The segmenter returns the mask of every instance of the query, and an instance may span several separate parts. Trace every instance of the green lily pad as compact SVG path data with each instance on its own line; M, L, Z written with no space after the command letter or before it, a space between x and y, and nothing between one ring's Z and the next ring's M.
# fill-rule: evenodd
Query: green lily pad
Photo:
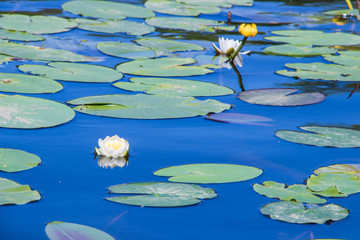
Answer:
M31 76L23 74L4 73L0 73L0 91L4 92L25 93L52 93L57 92L63 89L63 86L59 83L53 80L46 78L35 76Z
M47 224L45 228L45 232L50 240L74 240L78 239L87 240L116 240L108 234L102 231L88 226L78 224L56 221Z
M360 67L356 67L346 66L334 64L328 64L317 62L313 63L300 63L286 64L285 67L296 69L296 71L288 71L286 70L276 71L276 73L282 75L291 77L295 77L305 79L317 79L337 81L352 82L360 82L359 78L360 72Z
M147 0L145 3L145 7L152 10L156 12L158 12L171 15L186 16L197 16L201 14L215 14L220 12L222 10L218 7L214 6L205 6L184 4L180 2L165 0Z
M227 8L231 8L232 6L232 4L227 2L228 1L218 0L195 0L197 1L189 0L176 0L176 2L177 2L190 5L201 6L221 7ZM238 3L242 2L245 4L246 1L239 0ZM235 2L237 1L232 1Z
M124 33L130 35L143 35L154 32L155 28L146 24L133 21L123 20L119 21L113 20L100 21L96 20L80 20L79 23L78 28L81 29L89 31L104 33Z
M33 154L23 151L15 149L10 149L0 148L0 170L6 172L16 172L30 169L34 167L35 167L41 163L41 159L37 156Z
M2 14L0 17L0 28L11 30L21 31L29 33L38 34L47 34L64 32L68 31L77 26L77 23L67 19L59 17L51 16L45 16L35 15L31 16L18 14Z
M310 56L316 56L320 55L331 54L337 52L337 50L327 47L314 47L311 45L306 45L286 44L282 44L280 45L275 45L268 47L264 49L264 52L268 54L281 55L297 57Z
M235 29L235 26L223 26L223 23L212 20L198 18L186 17L152 17L145 20L147 24L157 27L162 28L175 29L179 29L187 31L204 31L215 32L216 29L220 30L231 31Z
M130 196L110 197L106 198L107 200L130 205L153 207L176 207L193 205L199 203L203 199L208 199L215 198L217 195L212 188L204 188L197 185L188 184L172 183L150 182L146 183L133 183L116 185L109 188L110 193L135 194L139 194L141 195Z
M144 59L136 60L119 64L115 69L121 72L134 75L167 77L204 75L213 72L213 71L203 66L182 66L191 64L196 63L196 60L189 58L160 58L158 59Z
M253 190L262 195L272 198L276 198L287 201L294 200L300 202L314 204L321 204L326 202L326 200L318 197L313 194L305 185L297 184L292 185L287 187L283 184L271 181L267 181L262 184L264 185L258 184L253 184Z
M44 61L57 61L80 62L88 62L98 60L95 58L89 57L82 55L77 54L69 51L57 49L46 48L35 46L21 44L15 43L0 43L0 54L8 55L19 58L26 59Z
M253 167L245 166L241 165L227 164L189 164L187 165L175 166L161 169L156 171L153 175L161 176L172 177L168 180L173 182L196 183L207 184L218 183L222 183L237 182L249 180L254 178L262 174L263 170Z
M152 11L143 7L132 4L128 4L115 2L105 1L97 1L93 0L91 1L87 1L85 5L83 1L70 1L63 4L62 7L65 11L68 11L78 15L97 18L108 19L119 20L123 19L127 17L134 18L146 18L151 17L155 15Z
M253 104L265 105L272 106L299 106L313 104L318 103L325 100L326 96L323 94L318 92L304 93L295 93L299 91L298 89L284 88L269 88L267 89L259 89L244 91L238 94L238 98L243 101Z
M40 36L39 36L29 33L17 31L12 30L0 29L0 39L14 40L19 41L40 41L44 40L44 38Z
M329 204L322 206L310 208L306 208L303 204L298 202L283 201L271 203L266 205L261 208L261 213L268 216L273 219L290 223L295 223L302 224L311 223L322 224L326 223L330 221L338 221L343 219L347 217L349 213L349 210L341 206L334 204Z
M0 65L4 63L7 63L14 60L14 59L13 57L1 54L0 55ZM0 42L1 44L1 39Z
M148 94L167 95L180 96L214 96L229 95L235 93L232 89L215 84L206 82L195 81L189 80L184 80L168 78L130 78L131 83L129 82L120 82L113 84L116 87L130 91L140 91L144 92Z
M305 132L284 130L279 130L275 132L275 135L280 138L287 141L308 145L323 147L351 148L356 148L360 147L360 131L344 128L329 127L315 126L301 126L300 129L307 131L310 133Z
M277 36L265 37L265 39L278 42L283 42L293 44L306 44L322 46L328 46L343 45L341 46L350 45L356 45L360 44L360 36L353 34L345 33L341 32L331 33L324 33L323 31L305 30L281 30L277 31L272 31L271 33L282 36Z
M341 55L327 55L323 56L325 60L335 63L344 65L348 66L352 66L356 67L360 66L360 51L340 51L337 53Z
M47 64L47 66L41 65L21 65L17 68L23 72L41 76L43 77L65 81L86 82L112 82L121 79L124 75L114 69L102 66L94 65L90 64L74 63L56 62L52 62Z
M333 173L325 172L318 175L312 175L307 181L307 187L312 190L315 194L327 197L346 197L351 194L354 194L360 192L360 177L350 173Z
M80 105L74 108L76 111L92 115L120 118L145 119L156 119L179 118L191 117L205 115L210 112L220 112L229 109L231 105L222 103L211 99L201 101L191 97L170 96L152 95L141 94L133 95L124 95L118 94L116 95L104 95L85 97L69 101L68 103L74 105Z
M11 204L21 205L34 201L40 200L41 198L40 194L38 191L32 190L31 189L29 185L22 185L16 182L4 178L0 178L0 205L4 205Z
M40 98L22 96L18 95L0 95L0 127L8 128L12 128L29 129L51 127L59 125L67 122L73 119L76 113L69 107L63 104L53 101Z
M338 10L334 10L323 12L322 13L326 15L339 16L341 16L345 14L346 15L350 16L354 16L358 19L360 19L360 17L358 9L351 9L353 10L347 9L342 9Z
M353 174L360 177L360 164L335 164L327 167L322 167L314 171L315 174L326 173L346 173Z

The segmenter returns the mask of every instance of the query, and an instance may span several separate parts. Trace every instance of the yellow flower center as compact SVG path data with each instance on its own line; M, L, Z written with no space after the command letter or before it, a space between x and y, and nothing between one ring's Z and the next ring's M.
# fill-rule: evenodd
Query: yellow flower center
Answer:
M110 148L114 148L112 149L117 150L124 145L123 144L123 143L118 141L114 142L111 142L107 143L107 147Z

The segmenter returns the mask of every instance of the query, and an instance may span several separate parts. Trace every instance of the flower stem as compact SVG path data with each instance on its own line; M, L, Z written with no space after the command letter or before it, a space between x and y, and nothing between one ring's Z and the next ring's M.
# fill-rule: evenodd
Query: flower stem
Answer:
M352 4L350 0L345 0L347 4L349 9L352 10L353 10L353 8Z
M238 78L238 82L240 87L242 91L246 91L245 90L242 80L242 77L236 66L233 62L234 61L229 61L230 64L236 73Z
M239 46L236 50L228 59L228 61L232 62L236 56L240 51L246 42L248 37L244 36L244 37Z

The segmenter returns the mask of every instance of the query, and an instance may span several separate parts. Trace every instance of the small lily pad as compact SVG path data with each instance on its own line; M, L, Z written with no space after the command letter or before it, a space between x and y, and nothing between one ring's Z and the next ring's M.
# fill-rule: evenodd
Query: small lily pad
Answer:
M210 114L205 117L207 119L215 121L228 123L239 124L249 125L268 126L273 126L272 124L260 123L263 122L273 121L275 120L269 118L257 115L246 114L234 113L219 113L217 114Z
M311 192L305 185L297 184L291 185L287 187L283 184L271 181L267 181L262 184L264 185L258 184L253 184L253 190L262 195L272 198L277 198L281 200L289 201L291 200L295 200L299 202L314 204L321 204L326 202L326 200L318 197Z
M47 224L45 228L45 232L50 240L101 240L116 240L108 234L98 229L83 225L58 221L54 221Z
M115 2L105 1L99 1L94 0L90 1L87 1L85 5L83 1L69 1L63 4L62 7L65 11L68 11L78 15L96 18L108 19L119 20L123 19L127 17L134 18L146 18L151 17L155 15L152 11L146 8L132 4L128 4Z
M303 126L298 128L310 132L305 132L285 130L279 130L275 132L275 135L280 138L287 141L308 145L323 147L351 148L356 148L360 147L360 131L344 128L329 127L315 126Z
M39 36L29 33L18 31L2 29L0 29L0 39L14 40L21 41L40 41L44 40L44 38L40 36Z
M359 177L360 177L360 164L336 164L326 167L322 167L314 171L315 174L326 173L348 173L353 174Z
M27 45L16 43L0 43L0 54L8 55L19 58L26 59L44 61L55 61L78 62L88 62L97 60L97 59L74 53L69 51L57 49L46 48L35 46Z
M45 16L35 15L31 16L19 14L2 14L0 17L0 28L11 30L21 31L29 33L38 34L48 34L55 33L64 32L68 31L77 26L77 23L67 19L59 17L51 16Z
M337 81L352 82L360 82L359 76L360 74L360 67L356 67L346 66L335 64L328 64L317 62L313 63L300 63L286 64L285 67L296 69L296 71L288 71L286 70L276 71L276 73L282 75L291 77L295 77L305 79L312 79L316 80L317 79Z
M337 50L327 47L314 47L311 45L306 45L286 44L283 44L279 45L275 45L265 48L263 51L268 54L281 55L297 57L310 56L315 56L328 54L332 54L337 52Z
M326 172L322 173L319 173L319 175L312 175L307 181L307 187L312 190L315 194L327 197L346 197L351 194L354 194L360 192L360 177L350 173L335 173Z
M305 30L281 30L277 31L272 31L271 33L282 36L277 36L265 37L265 39L278 42L283 42L293 44L304 44L304 43L313 45L322 46L333 46L340 45L344 46L349 45L356 45L360 44L360 36L353 34L345 33L341 32L329 33L324 33L323 31Z
M266 205L261 208L261 213L268 216L273 219L290 223L295 223L302 224L311 223L322 224L326 223L330 221L339 221L347 217L349 213L349 210L341 206L334 204L329 204L322 206L310 208L306 208L303 204L298 202L283 201L271 203Z
M41 159L37 156L33 154L20 150L14 149L10 149L0 148L0 170L6 172L16 172L30 169L34 167L35 167L41 163Z
M121 79L124 75L114 69L102 66L94 65L90 64L74 63L56 62L52 62L45 65L21 65L17 68L23 72L41 76L43 77L65 81L86 82L112 82ZM1 73L0 75L0 81L1 79Z
M344 65L348 66L352 66L356 67L360 66L360 51L338 51L338 54L340 55L327 55L323 56L325 60L335 63Z
M229 95L235 93L232 89L215 84L206 82L194 81L190 80L186 80L167 78L130 78L131 83L129 82L120 82L113 84L116 87L130 91L140 91L144 92L148 94L167 95L180 96L214 96Z
M194 183L209 184L218 183L222 183L237 182L249 180L254 178L262 174L263 170L253 167L245 166L241 165L227 164L189 164L187 165L175 166L161 169L156 171L153 175L160 176L172 177L168 180L172 182Z
M152 17L145 20L147 24L157 27L162 28L175 29L179 29L187 31L204 31L215 32L216 29L228 31L231 31L235 29L235 26L223 26L223 23L212 20L198 18L186 17Z
M133 194L139 194L141 195L130 196L108 197L107 200L119 203L131 205L153 207L176 207L193 205L199 203L203 199L208 199L215 198L217 195L212 188L204 188L197 185L176 183L148 182L150 183L133 183L116 185L109 188L110 193Z
M145 3L145 7L152 10L156 12L158 12L171 15L186 16L197 16L201 14L215 14L220 12L222 10L218 7L214 6L205 6L184 4L180 2L165 0L147 0Z
M34 201L40 200L41 198L40 194L38 191L32 190L31 189L29 185L22 185L16 182L4 178L0 178L0 205L4 205L11 204L21 205Z
M243 101L253 104L265 105L272 106L299 106L313 104L321 102L327 97L323 94L318 92L304 93L295 93L299 91L298 89L284 88L270 88L266 89L259 89L244 91L238 94L238 98Z
M40 98L22 96L18 95L4 95L0 94L0 127L8 128L12 128L29 129L51 127L59 125L67 122L73 119L76 113L69 107L63 104L53 101Z
M145 119L156 119L179 118L191 117L205 115L211 112L220 112L229 109L231 105L222 103L211 99L201 101L191 97L170 96L152 95L141 94L133 95L124 95L119 94L115 95L102 95L79 98L68 102L70 104L79 106L74 108L76 111L92 115L120 118Z
M115 69L121 72L134 75L147 76L172 77L179 76L187 76L204 75L213 72L213 71L203 66L182 66L191 64L196 63L196 60L189 58L161 58L157 59L144 59L136 60L119 64Z

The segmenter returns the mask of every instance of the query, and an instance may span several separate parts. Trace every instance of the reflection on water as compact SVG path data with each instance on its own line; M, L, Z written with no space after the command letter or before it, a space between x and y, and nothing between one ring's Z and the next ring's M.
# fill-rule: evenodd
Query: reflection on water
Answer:
M115 158L102 156L100 156L98 157L98 161L97 163L99 167L105 168L109 168L109 166L112 170L115 167L119 167L121 168L128 164L128 158L126 157Z

